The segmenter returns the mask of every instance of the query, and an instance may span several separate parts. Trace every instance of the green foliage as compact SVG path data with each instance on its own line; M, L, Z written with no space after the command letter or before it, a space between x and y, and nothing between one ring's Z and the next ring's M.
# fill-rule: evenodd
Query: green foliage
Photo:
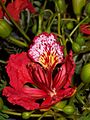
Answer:
M4 114L0 112L0 120L6 120L10 117L6 114Z
M90 69L85 70L85 73L82 73L82 78L80 75L82 69L84 65L89 63L90 65L90 35L85 34L80 31L80 25L83 24L90 24L90 4L89 0L77 0L31 0L32 4L33 4L36 10L35 14L30 13L28 9L22 10L20 14L20 19L18 23L9 18L10 16L9 17L8 15L8 19L5 19L5 24L7 20L11 31L8 31L8 29L3 29L7 31L8 35L4 32L1 29L0 46L0 99L2 99L0 113L0 120L4 120L8 119L10 115L16 116L14 115L24 118L22 119L34 118L40 120L44 118L46 119L48 118L58 120L89 120L90 118L90 87L90 79L88 83L88 84L81 80L85 78L90 77ZM53 106L49 109L44 110L26 111L22 108L9 104L5 97L3 99L2 92L3 88L9 84L9 79L7 75L5 67L7 64L8 59L11 54L21 53L23 51L28 51L29 47L32 42L33 38L39 33L43 32L53 33L58 36L57 37L58 42L60 42L60 45L64 46L64 57L68 54L71 49L73 52L73 58L76 64L75 72L73 76L72 82L72 86L76 86L76 93L70 98L68 98L59 102L55 105ZM5 7L2 7L3 11L5 11ZM67 48L67 46L68 41L70 43ZM0 3L0 9L1 7L1 1ZM10 2L9 0L6 5ZM55 71L56 72L59 70Z

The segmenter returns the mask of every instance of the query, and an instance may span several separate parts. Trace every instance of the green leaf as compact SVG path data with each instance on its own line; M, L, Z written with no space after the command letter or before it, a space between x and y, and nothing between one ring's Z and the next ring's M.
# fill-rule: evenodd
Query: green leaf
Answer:
M77 120L90 120L90 112L88 111L84 111L80 118Z
M10 117L6 114L4 114L0 112L0 120L5 120L9 118Z
M0 116L0 120L7 120L7 118L5 118L2 116Z

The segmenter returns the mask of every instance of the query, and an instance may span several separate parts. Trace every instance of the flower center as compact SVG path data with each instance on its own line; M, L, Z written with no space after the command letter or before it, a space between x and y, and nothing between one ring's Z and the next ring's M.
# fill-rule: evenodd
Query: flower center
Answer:
M40 56L39 61L39 62L45 69L52 68L50 67L54 68L54 67L58 62L58 56L56 56L56 54L49 52L45 52Z
M50 91L49 95L52 97L56 95L57 93L56 94L56 89L55 88L51 91Z

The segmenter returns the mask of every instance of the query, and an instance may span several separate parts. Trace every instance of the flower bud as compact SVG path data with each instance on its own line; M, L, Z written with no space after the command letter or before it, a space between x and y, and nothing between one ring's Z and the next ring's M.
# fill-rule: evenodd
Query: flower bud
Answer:
M12 29L11 26L7 23L8 22L3 19L0 19L0 37L5 38L7 38L10 34L12 31Z
M66 5L65 0L55 0L55 4L58 12L61 12L59 13L64 14L66 11Z
M67 100L62 100L64 101L61 101L57 103L53 106L56 110L61 111L62 111L62 109L66 106L67 102Z
M79 18L82 12L82 10L86 3L86 0L72 0L72 4L74 13L77 17L78 18Z
M75 109L75 107L71 105L68 105L63 108L63 112L68 115L72 115L74 113Z

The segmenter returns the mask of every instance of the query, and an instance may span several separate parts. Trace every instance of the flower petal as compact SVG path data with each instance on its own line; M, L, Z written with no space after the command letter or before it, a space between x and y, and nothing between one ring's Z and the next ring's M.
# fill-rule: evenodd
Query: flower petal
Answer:
M75 67L75 62L73 60L72 55L72 51L68 54L70 55L67 55L65 59L65 63L62 65L54 79L53 88L57 88L55 89L57 90L63 87L66 88L70 86L71 84L71 80L74 73Z
M52 33L50 34L43 32L45 33L40 34L40 35L35 37L33 41L35 43L32 45L30 45L29 54L30 58L32 58L35 62L39 62L45 69L52 69L52 71L57 64L62 62L63 60L63 47L61 46L60 45L57 41L56 38L57 37L53 34Z
M27 87L26 86L22 89L22 93L24 93L27 97L28 95L29 100L30 98L35 100L40 99L42 99L47 96L47 93L42 90L37 88L33 88Z
M67 76L68 80L64 87L65 88L69 87L70 85L71 87L71 83L72 77L75 71L75 67L76 67L75 63L73 59L73 54L71 50L68 56L67 56L65 60L66 66Z
M74 95L76 91L76 90L75 86L74 88L69 88L71 87L65 89L61 89L57 92L57 96L61 99L69 98L70 97Z
M90 25L88 24L84 24L80 25L80 32L84 33L85 34L90 35Z
M7 6L7 10L13 18L14 20L18 22L20 18L20 15L21 11L27 9L25 8L29 9L30 12L34 13L35 11L35 9L31 3L32 2L30 2L27 0L17 0L13 1L13 2L8 4ZM7 14L6 17L8 17Z
M5 89L4 87L3 94L4 95L8 97L8 101L14 105L19 105L23 107L27 110L31 110L38 109L39 108L39 104L34 101L36 100L31 97L33 96L27 96L27 94L22 92L21 90L19 91L17 91L17 90L10 87L6 87ZM31 95L32 95L32 94L31 93Z
M11 55L9 59L8 64L6 67L7 72L9 77L10 77L10 84L12 87L20 89L20 87L24 87L22 86L27 82L33 83L32 78L29 74L27 69L27 65L30 61L30 59L28 57L26 52L22 52L22 53L14 55L14 54Z
M1 6L0 9L0 19L3 18L3 12Z
M41 89L48 92L49 89L50 91L50 87L52 83L52 80L48 78L48 73L46 72L45 71L39 64L35 63L31 64L30 63L29 68L33 69L32 70L32 72L33 80L34 84Z

